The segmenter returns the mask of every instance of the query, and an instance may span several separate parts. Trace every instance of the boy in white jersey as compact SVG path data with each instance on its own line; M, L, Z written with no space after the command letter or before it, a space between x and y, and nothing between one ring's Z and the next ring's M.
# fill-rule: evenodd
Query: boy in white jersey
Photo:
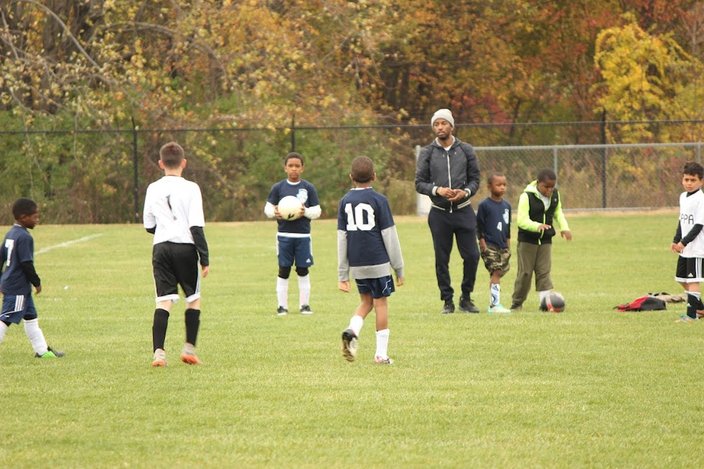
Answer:
M704 235L702 231L704 224L704 194L701 189L704 182L704 168L701 164L694 162L687 162L684 166L683 171L682 184L685 191L681 193L679 201L680 211L679 221L671 247L672 251L679 254L676 270L675 280L683 286L687 295L687 311L679 320L686 322L698 319L698 311L704 314L704 305L701 300L700 284L703 280L704 248Z
M209 271L209 252L203 229L204 217L201 192L198 185L181 177L186 161L183 148L175 142L169 142L160 149L159 167L164 171L164 177L150 184L146 193L143 218L146 230L154 235L152 261L156 292L156 307L152 327L154 352L152 367L166 367L165 338L171 306L179 299L178 288L180 284L186 298L185 324L186 328L186 339L180 358L184 363L195 365L201 363L195 352L196 341L200 322L200 276L206 277Z

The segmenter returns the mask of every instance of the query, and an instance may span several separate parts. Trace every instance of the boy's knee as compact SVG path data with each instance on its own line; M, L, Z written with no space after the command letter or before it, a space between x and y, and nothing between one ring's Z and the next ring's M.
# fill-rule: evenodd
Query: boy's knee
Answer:
M279 266L278 278L279 277L283 279L288 279L290 275L291 269L291 267L285 267Z
M299 277L303 277L308 275L309 271L310 270L306 267L296 267L296 272Z

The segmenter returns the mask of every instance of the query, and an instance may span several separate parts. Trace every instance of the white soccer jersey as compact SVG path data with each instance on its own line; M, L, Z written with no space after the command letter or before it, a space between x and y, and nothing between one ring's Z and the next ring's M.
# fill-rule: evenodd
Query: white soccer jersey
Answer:
M680 196L680 225L682 238L685 238L694 225L699 224L704 225L704 193L700 190L688 196L688 192L683 192ZM704 257L704 229L693 241L688 244L680 254L682 257L689 258Z
M193 182L177 176L165 176L148 186L145 199L143 218L145 228L150 229L156 227L153 244L167 242L195 244L189 228L195 226L204 227L204 214L202 204L202 196L199 186Z

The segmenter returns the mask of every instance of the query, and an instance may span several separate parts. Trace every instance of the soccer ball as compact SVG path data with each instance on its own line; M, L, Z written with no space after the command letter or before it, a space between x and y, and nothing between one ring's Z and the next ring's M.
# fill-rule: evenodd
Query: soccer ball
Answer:
M300 211L302 204L297 197L293 196L284 196L279 202L277 206L278 210L283 220L292 221L300 218Z
M554 312L558 313L564 311L565 307L565 299L560 293L556 292L550 292L541 300L540 307L540 311Z

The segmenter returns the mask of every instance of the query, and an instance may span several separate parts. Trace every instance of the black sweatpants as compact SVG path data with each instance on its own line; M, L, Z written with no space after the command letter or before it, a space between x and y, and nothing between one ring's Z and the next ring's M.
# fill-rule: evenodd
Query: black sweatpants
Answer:
M428 218L428 222L432 236L435 254L435 264L436 274L441 300L445 301L453 299L454 290L451 285L451 279L449 269L450 256L455 238L463 261L463 277L461 287L462 296L469 297L474 288L479 258L476 231L476 215L471 204L461 209L450 212L435 208L431 208Z

